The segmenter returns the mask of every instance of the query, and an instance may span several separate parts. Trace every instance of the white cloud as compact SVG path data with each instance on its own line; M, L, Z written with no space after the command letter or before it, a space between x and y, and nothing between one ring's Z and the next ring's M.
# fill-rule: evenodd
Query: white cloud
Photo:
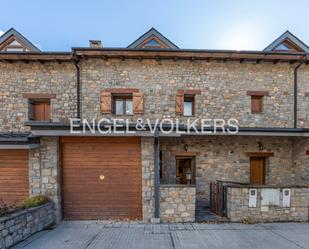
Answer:
M1 37L3 33L4 35L4 31L0 30L0 35Z

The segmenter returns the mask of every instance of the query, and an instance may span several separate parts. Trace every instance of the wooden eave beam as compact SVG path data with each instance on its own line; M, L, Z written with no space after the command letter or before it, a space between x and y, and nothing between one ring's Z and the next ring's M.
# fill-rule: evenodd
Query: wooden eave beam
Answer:
M31 54L24 53L16 54L12 54L0 53L0 60L5 59L3 60L22 61L66 61L71 61L72 57L71 54L41 54L43 53Z
M284 62L297 61L304 60L305 55L276 54L254 53L247 53L211 52L201 52L179 51L133 51L111 50L101 50L78 51L78 50L74 52L78 55L82 55L86 54L90 57L102 58L103 56L107 56L111 58L118 58L122 56L129 59L137 59L142 60L139 58L148 59L157 59L158 57L161 59L170 59L174 60L177 56L177 60L184 59L192 60L192 58L199 60L211 60L240 61L245 62L243 61L274 62Z

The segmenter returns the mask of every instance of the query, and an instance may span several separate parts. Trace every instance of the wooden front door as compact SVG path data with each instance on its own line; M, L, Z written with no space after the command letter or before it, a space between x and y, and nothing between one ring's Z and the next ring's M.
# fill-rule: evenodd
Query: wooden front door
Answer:
M18 204L29 196L29 191L28 156L29 150L18 150L12 149L10 150L0 150L0 200L9 205Z
M250 160L250 184L265 184L265 158L263 157L251 157Z
M142 219L142 214L141 153L140 138L136 137L69 137L65 137L61 139L62 163L62 186L63 214L65 219L82 220L113 219Z

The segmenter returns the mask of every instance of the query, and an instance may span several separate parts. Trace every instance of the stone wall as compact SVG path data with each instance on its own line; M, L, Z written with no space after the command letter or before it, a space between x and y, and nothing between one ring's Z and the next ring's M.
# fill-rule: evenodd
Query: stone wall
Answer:
M290 207L282 207L282 188L280 188L280 206L268 206L263 210L261 203L261 188L257 188L257 203L256 207L249 207L249 191L250 187L228 187L227 204L227 215L230 220L234 222L240 222L244 220L249 218L252 222L259 221L273 222L276 221L308 221L309 199L309 188L291 188L291 203Z
M38 207L32 208L20 211L4 217L0 218L0 248L9 248L12 246L49 226L53 224L55 220L53 207L52 203L48 203Z
M89 119L95 118L99 119L103 117L109 118L113 115L100 113L100 92L108 88L137 88L144 93L144 117L154 119L167 117L184 119L184 117L175 114L175 97L178 89L200 89L202 94L196 95L195 106L195 117L204 118L221 118L228 119L232 117L238 119L241 127L293 127L293 116L294 66L287 63L280 63L276 64L270 63L248 63L230 62L226 63L218 62L171 60L163 60L158 62L154 60L124 60L110 59L106 61L99 59L90 59L82 62L82 83L83 117ZM264 113L251 114L251 99L247 94L247 90L264 91L269 91L269 96L264 97ZM303 96L309 87L309 66L304 66L300 72L302 75L300 83L299 94ZM134 121L142 115L127 116ZM298 118L303 119L305 114L300 113ZM300 108L299 112L305 112L304 108ZM304 125L304 121L300 121L299 125Z
M154 219L154 141L153 137L142 137L141 140L141 150L142 156L141 154L142 162L142 200L143 220L146 221L150 221L153 217Z
M295 182L298 184L304 185L308 185L309 187L309 157L306 153L309 149L309 138L295 138L294 141L293 151L294 153L294 161L295 175L296 177Z
M57 137L42 137L40 140L40 148L29 151L29 171L30 193L31 196L41 194L46 196L50 198L54 203L56 217L56 221L59 222L61 219L61 208L60 185L60 176L59 153L59 146Z
M51 93L56 94L56 98L51 100L51 117L53 121L57 121L68 122L68 119L76 116L76 71L74 65L71 63L66 62L59 64L55 62L46 62L42 64L38 62L31 62L27 63L21 62L8 63L0 62L0 132L5 132L12 131L17 132L24 131L28 131L29 127L24 127L24 122L28 121L28 100L22 97L22 93Z
M179 138L160 138L160 146L163 156L163 173L162 184L175 184L176 167L175 158L178 155L184 156L187 155L195 157L196 171L196 181L197 201L201 201L207 204L209 200L209 183L217 180L249 183L250 177L250 159L245 152L261 152L258 145L258 141L262 143L264 147L263 152L274 152L274 157L269 157L266 161L266 184L271 185L279 184L284 185L294 184L295 176L293 160L292 152L292 148L294 140L291 138L248 136L205 136L201 137L194 136ZM188 151L185 151L184 146L188 144ZM305 148L302 148L303 156L305 153Z
M195 186L181 185L160 185L160 218L162 222L195 222L196 196L196 191Z
M180 60L164 60L160 61L152 60L125 60L111 59L107 60L99 59L90 59L81 61L82 105L82 116L89 119L95 118L110 117L110 115L102 115L100 111L100 92L107 88L138 88L145 96L145 106L144 117L153 119L167 117L184 119L183 117L175 114L175 97L178 89L201 89L201 94L196 96L195 107L195 117L206 118L238 118L242 127L293 127L293 95L294 65L287 63L263 63L215 62ZM0 98L1 102L0 111L0 132L16 131L15 132L30 130L22 124L27 121L28 101L22 97L22 93L56 93L56 98L52 100L52 120L67 122L69 118L76 116L76 70L72 62L64 62L60 64L55 62L46 62L42 64L38 62L16 62L12 63L0 62ZM299 69L298 110L298 127L308 127L308 98L304 97L309 88L309 67L304 65ZM249 90L260 90L269 91L269 96L264 98L264 112L259 114L251 114L250 107L250 97L245 93ZM128 116L135 121L140 115Z

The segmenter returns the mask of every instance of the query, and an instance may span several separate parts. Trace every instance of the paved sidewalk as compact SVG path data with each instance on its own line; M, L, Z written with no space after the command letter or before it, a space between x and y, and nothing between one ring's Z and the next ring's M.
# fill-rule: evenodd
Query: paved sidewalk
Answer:
M184 224L144 224L136 222L64 222L55 229L42 232L14 247L14 249L92 249L119 248L146 249L151 248L155 249L162 248L184 248L188 249L192 248L197 249L205 248L216 249L254 249L256 248L265 249L288 248L286 249L303 248L309 248L309 223L277 223L246 225L233 223L213 224L202 224L198 223Z

